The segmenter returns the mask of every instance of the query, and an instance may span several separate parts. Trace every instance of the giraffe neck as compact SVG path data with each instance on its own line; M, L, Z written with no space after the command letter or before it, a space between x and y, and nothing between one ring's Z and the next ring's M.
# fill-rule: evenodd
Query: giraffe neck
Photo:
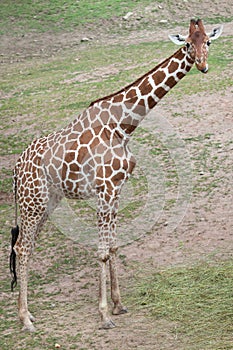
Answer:
M176 85L187 73L191 68L194 62L187 52L186 47L182 47L173 54L173 55L166 59L157 66L131 84L119 91L113 94L93 102L90 106L94 106L96 103L105 109L110 107L110 112L118 122L119 129L123 130L123 133L130 135L149 112L163 97L166 93Z

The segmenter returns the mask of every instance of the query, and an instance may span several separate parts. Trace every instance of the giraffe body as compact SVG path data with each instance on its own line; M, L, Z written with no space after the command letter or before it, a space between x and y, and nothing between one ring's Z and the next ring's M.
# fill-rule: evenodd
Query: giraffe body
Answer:
M178 35L170 38L174 41L185 42L186 46L181 48L153 69L120 91L95 101L76 119L65 128L49 135L35 140L24 152L16 164L14 171L15 193L20 208L21 222L20 228L17 232L17 239L12 240L11 269L13 276L13 287L17 279L14 265L15 257L18 256L20 279L19 316L26 330L33 331L34 327L32 323L34 319L28 310L27 301L27 280L28 260L33 251L36 239L43 224L63 197L81 199L97 196L97 209L99 240L98 252L100 264L99 307L103 328L113 328L114 324L109 315L107 303L106 282L106 264L109 260L111 287L111 295L113 302L113 314L121 314L127 312L126 308L122 305L117 274L116 259L117 246L116 235L116 221L120 195L122 187L131 174L136 163L135 159L128 147L128 143L133 132L145 116L160 100L163 96L185 76L195 62L198 69L205 73L208 69L207 62L207 48L210 37L216 38L222 33L220 28L210 35L206 35L201 21L191 20L188 38L184 39Z

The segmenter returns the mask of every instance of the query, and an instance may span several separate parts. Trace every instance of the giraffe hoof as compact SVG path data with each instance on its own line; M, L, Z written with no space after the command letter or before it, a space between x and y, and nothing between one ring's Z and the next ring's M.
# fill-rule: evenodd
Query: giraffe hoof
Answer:
M121 315L127 313L128 311L127 307L123 306L119 307L120 306L116 306L116 308L115 306L112 312L113 315Z
M29 314L29 318L31 322L35 322L35 318L30 312Z
M104 330L115 328L116 326L114 322L110 319L110 320L107 321L103 323L101 327L99 328L102 329L106 329Z
M24 331L31 332L31 333L36 331L35 326L34 328L33 324L27 324L29 325L24 325L22 329L22 331Z

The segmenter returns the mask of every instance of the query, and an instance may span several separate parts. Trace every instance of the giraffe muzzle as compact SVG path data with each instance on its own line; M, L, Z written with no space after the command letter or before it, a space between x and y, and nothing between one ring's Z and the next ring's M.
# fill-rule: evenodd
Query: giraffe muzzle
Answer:
M196 63L195 61L197 69L203 73L207 73L208 71L208 64L204 62L202 63L196 61Z
M203 73L207 73L208 71L208 64L205 68L201 69L202 74Z

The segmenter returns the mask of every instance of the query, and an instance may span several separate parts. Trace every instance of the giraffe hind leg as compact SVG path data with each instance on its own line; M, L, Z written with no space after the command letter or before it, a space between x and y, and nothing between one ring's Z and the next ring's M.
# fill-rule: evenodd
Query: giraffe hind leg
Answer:
M40 211L40 214L37 213L37 217L35 221L33 215L30 217L27 212L23 211L22 216L27 224L27 226L22 222L20 233L21 237L15 244L15 250L18 257L19 266L20 284L20 290L18 302L19 317L24 326L23 325L23 330L27 330L31 332L35 332L35 328L32 323L35 319L28 309L27 295L28 291L28 265L30 257L33 251L36 239L44 224L48 218L49 214L53 211L61 199L63 197L57 194L50 193L49 200Z
M35 332L35 328L32 323L35 319L28 309L28 303L27 299L28 289L28 266L30 257L32 254L37 236L43 224L47 218L47 214L45 209L37 217L36 223L34 220L34 217L29 215L25 216L25 212L23 216L25 221L22 221L21 230L20 228L19 238L16 243L14 249L16 253L19 266L20 288L18 303L19 317L23 325L23 330L27 330L31 332Z
M101 319L102 323L100 328L103 329L110 329L115 327L114 323L109 316L107 301L107 290L106 275L107 277L106 268L107 263L106 259L100 259L100 264L101 268L99 286L99 310L101 317Z
M113 315L119 315L127 313L128 311L127 307L123 306L121 300L119 284L118 279L117 267L116 258L116 254L117 248L111 248L110 250L110 254L109 265L110 271L111 291L111 298L114 304L114 306L112 312Z
M18 301L19 318L23 324L23 329L21 330L26 330L31 332L35 332L35 328L31 322L35 320L31 313L30 313L28 309L27 296L27 279L28 269L29 255L25 254L20 254L18 257L19 264L20 280L20 291Z
M25 301L25 296L23 297L24 301L22 303L22 294L26 294L21 292L24 290L25 292L25 287L23 289L23 284L25 285L25 279L27 279L27 261L26 264L26 275L25 273L21 266L25 267L25 263L22 263L22 259L19 255L18 261L19 260L20 265L20 269L21 289L18 302L19 304L19 316L24 325L23 329L25 330L26 329L32 332L36 330L35 329L31 322L35 322L35 319L29 311L28 312L27 305L27 300ZM12 275L11 290L13 291L17 284L16 262L16 253L14 249L16 243L19 235L19 229L18 225L14 228L12 228L11 235L12 233L11 248L12 248L10 256L10 271ZM27 288L27 280L26 282L26 290ZM27 294L26 297L27 298Z

